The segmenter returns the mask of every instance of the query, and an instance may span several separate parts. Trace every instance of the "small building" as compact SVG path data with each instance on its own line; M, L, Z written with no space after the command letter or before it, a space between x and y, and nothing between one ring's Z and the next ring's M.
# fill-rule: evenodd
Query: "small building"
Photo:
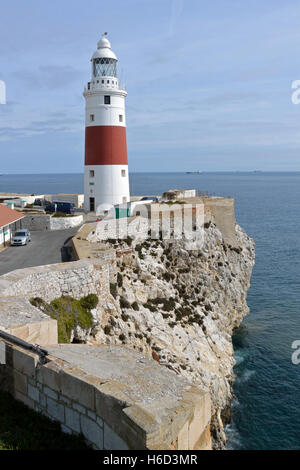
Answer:
M45 199L50 201L53 202L66 202L74 204L74 207L79 209L83 208L84 204L84 194L66 193L60 193L58 194L47 195L46 194Z
M194 189L180 189L182 190L175 189L177 190L170 190L162 194L162 200L165 201L170 201L181 200L179 199L190 197L188 198L195 197L196 197L196 190Z
M35 194L31 194L9 193L0 193L0 203L4 203L7 204L10 202L14 204L14 206L21 207L21 208L26 207L27 204L34 204L35 199L44 199L44 195Z
M0 203L0 248L7 246L10 242L12 234L12 232L18 229L22 228L22 224L21 220L26 216L22 213L11 209L5 205Z

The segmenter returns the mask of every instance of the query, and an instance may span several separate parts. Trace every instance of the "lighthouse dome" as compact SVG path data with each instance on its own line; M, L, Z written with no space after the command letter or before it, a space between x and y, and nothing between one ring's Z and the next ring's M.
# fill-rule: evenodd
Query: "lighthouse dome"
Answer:
M93 55L91 61L92 61L93 73L93 78L106 77L112 77L117 78L117 62L118 60L115 54L111 49L111 45L105 34L98 42L98 47L97 51Z
M111 45L109 40L104 36L98 41L98 49L103 48L107 48L105 47L111 48Z
M103 58L107 58L117 60L117 58L114 52L112 51L110 41L105 37L107 36L103 36L98 42L97 47L98 45L98 47L97 51L93 54L93 56L91 60Z

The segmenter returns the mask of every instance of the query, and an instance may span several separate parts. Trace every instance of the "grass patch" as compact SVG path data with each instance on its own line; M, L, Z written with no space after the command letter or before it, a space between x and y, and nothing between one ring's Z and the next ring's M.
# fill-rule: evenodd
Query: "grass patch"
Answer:
M22 403L15 400L8 393L0 392L0 450L89 450L82 436L72 436L62 433L59 422L53 422L46 417L28 408Z
M39 298L30 299L32 305L41 309L46 314L57 321L58 327L58 343L70 343L71 332L77 325L84 329L88 329L92 327L93 323L93 318L91 312L98 304L98 298L95 294L91 294L78 300L68 296L64 296L54 300L49 304Z

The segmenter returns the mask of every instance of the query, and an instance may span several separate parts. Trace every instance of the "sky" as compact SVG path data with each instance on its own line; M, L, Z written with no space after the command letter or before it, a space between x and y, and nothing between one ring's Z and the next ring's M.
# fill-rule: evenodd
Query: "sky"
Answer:
M300 171L300 106L292 103L292 82L300 79L300 1L292 0L117 0L111 1L53 0L49 2L34 0L7 2L0 0L0 79L6 83L6 105L0 104L0 173L78 173L83 171L84 157L84 107L83 88L90 79L90 59L103 32L107 31L112 48L118 57L119 78L126 83L127 92L126 107L129 171Z

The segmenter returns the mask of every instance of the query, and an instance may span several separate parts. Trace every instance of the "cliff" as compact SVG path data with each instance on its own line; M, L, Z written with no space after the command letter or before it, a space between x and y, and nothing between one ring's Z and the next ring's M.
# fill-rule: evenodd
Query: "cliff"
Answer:
M116 261L117 275L116 282L111 283L111 298L99 307L97 312L98 324L94 332L94 339L97 343L122 344L152 357L163 366L184 377L204 390L209 391L212 399L212 413L211 430L214 446L218 449L224 448L226 441L224 427L230 416L232 393L234 359L232 341L233 331L248 313L246 298L254 261L254 243L234 220L231 225L230 240L222 231L222 223L217 228L216 219L205 222L204 237L199 235L193 242L185 238L178 240L165 240L141 239L137 232L126 240L106 240L107 247L116 249ZM89 240L94 242L103 241L98 228L90 234Z

